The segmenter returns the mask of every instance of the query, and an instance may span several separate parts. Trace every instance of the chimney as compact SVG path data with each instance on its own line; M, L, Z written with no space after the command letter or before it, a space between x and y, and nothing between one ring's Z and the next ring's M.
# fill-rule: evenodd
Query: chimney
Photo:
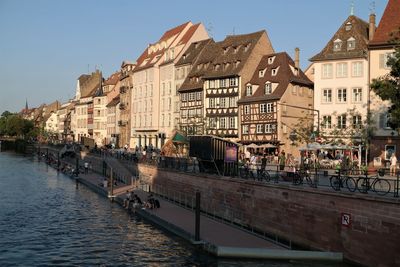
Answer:
M297 46L295 49L295 66L298 70L299 68L299 56L300 50Z
M376 29L375 20L376 17L374 13L370 14L369 19L369 41L372 41Z

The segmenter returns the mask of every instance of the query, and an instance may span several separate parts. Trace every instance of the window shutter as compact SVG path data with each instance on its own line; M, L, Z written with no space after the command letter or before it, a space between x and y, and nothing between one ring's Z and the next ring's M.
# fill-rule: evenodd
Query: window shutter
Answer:
M386 115L385 113L381 113L380 115L379 113L379 126L382 130L384 128L386 119Z
M385 54L380 54L379 57L379 68L382 69L384 68Z

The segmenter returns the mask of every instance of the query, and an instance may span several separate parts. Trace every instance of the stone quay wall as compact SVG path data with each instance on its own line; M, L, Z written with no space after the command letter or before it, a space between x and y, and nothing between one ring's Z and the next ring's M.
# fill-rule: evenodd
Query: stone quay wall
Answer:
M392 197L380 197L361 194L341 193L328 190L277 184L265 184L253 181L247 181L226 177L219 177L212 175L189 175L185 173L172 172L145 165L139 164L139 169L141 174L151 186L152 191L191 203L197 189L201 194L201 208L220 217L248 227L257 232L265 232L291 241L294 246L324 251L343 252L345 259L352 262L367 266L400 266L400 199Z

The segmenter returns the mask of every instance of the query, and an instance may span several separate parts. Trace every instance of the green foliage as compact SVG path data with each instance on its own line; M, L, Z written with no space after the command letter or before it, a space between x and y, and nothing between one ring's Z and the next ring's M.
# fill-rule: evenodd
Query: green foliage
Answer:
M0 135L5 135L15 137L20 137L24 138L31 137L35 137L37 136L34 129L34 125L33 122L22 118L20 115L11 113L7 111L3 112L0 118Z
M388 60L387 64L391 69L389 75L386 75L373 80L371 84L371 89L383 100L387 100L391 102L391 106L388 111L389 111L390 116L388 124L394 129L400 130L400 47L397 47L392 57Z

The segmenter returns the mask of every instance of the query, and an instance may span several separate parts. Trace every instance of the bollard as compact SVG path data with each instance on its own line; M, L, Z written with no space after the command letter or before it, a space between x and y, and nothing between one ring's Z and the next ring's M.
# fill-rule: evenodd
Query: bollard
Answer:
M195 222L195 241L200 241L200 201L201 195L200 197L200 193L197 189L196 194L196 199Z

